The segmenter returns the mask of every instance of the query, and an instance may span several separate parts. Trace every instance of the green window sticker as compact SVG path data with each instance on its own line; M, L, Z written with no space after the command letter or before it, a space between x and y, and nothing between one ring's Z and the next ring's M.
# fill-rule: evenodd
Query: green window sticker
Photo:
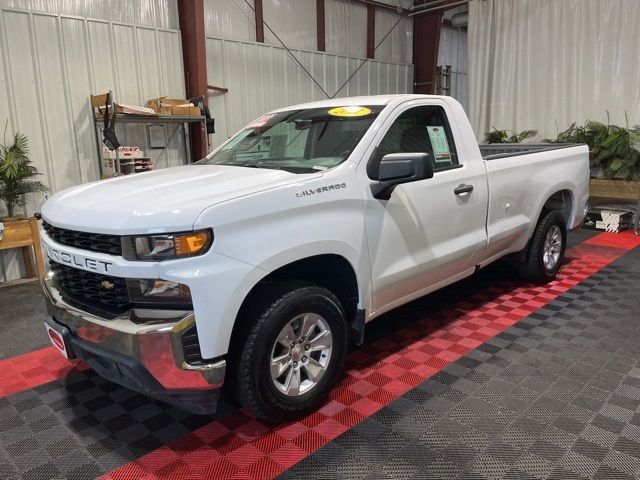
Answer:
M427 126L429 136L433 150L435 163L447 163L451 162L451 156L444 126Z

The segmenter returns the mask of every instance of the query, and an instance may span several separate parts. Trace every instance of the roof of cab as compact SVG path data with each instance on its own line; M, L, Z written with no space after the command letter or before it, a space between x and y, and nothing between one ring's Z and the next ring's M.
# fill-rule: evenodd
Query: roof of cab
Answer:
M312 102L294 105L274 110L273 112L317 108L328 108L342 106L388 105L393 100L403 99L408 100L422 98L446 98L442 96L410 94L395 94L393 95L384 95L364 96L340 98L328 99Z

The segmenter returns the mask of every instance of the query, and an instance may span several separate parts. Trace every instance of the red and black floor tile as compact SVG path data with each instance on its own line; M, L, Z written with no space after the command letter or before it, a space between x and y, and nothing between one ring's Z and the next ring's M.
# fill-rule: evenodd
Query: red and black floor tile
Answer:
M600 235L579 231L571 235L573 245L558 280L544 287L522 284L507 265L492 266L473 277L388 314L368 327L366 344L349 355L345 377L321 409L300 421L278 426L265 424L225 400L216 416L193 416L99 378L91 370L59 360L51 349L29 352L46 341L39 309L21 317L19 308L0 312L0 332L14 332L15 344L1 351L0 404L0 478L107 478L111 479L254 478L460 478L634 478L640 474L640 305L637 294L640 277L640 241L630 234ZM21 340L16 322L33 332ZM16 295L0 291L0 303Z

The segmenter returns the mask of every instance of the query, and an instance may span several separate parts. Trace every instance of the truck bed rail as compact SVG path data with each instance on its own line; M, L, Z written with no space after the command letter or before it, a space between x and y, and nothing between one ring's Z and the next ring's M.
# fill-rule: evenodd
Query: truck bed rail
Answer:
M490 160L527 154L562 149L582 145L580 144L539 143L501 143L499 144L491 144L479 145L480 152L484 160Z

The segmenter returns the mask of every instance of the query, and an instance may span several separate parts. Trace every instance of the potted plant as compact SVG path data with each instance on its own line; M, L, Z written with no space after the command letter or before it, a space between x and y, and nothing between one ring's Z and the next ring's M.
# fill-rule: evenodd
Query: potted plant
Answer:
M49 190L43 183L33 178L40 175L36 167L32 165L28 155L28 141L24 134L16 133L9 143L0 144L0 198L7 208L7 217L2 221L15 220L16 209L24 206L26 200L25 196L34 193L44 193Z
M484 142L488 144L505 143L520 143L529 138L535 137L538 134L537 130L525 130L519 133L509 130L499 130L492 126L493 130L484 134Z
M590 156L591 173L590 190L591 196L629 200L639 199L640 193L640 126L636 125L632 128L615 125L589 120L582 127L574 124L557 135L556 139L546 140L555 143L585 143L589 146Z
M28 142L26 136L20 133L16 133L9 143L3 142L0 146L0 200L5 204L8 216L0 219L2 226L3 234L0 240L0 251L8 249L22 248L26 272L28 277L33 277L33 272L29 247L33 246L36 263L38 267L38 276L42 279L44 268L41 251L37 220L33 218L26 219L16 216L16 209L25 206L25 196L29 194L48 192L48 187L34 177L40 175L36 167L32 165L28 155Z

